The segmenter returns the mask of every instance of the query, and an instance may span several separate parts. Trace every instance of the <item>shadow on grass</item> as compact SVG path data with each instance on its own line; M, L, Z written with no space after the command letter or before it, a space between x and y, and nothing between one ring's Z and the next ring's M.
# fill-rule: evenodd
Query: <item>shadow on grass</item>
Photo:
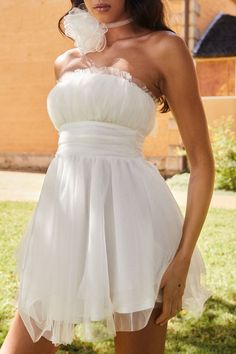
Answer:
M61 345L59 350L58 350L56 354L114 354L114 343L113 339L105 340L96 345L94 345L88 342L83 342L78 339L79 340L74 340L72 344L70 345ZM95 346L99 348L96 349Z
M167 336L166 354L180 353L192 354L190 353L206 354L214 353L219 354L230 354L235 353L236 343L235 320L236 308L236 304L231 303L218 297L212 297L205 303L205 311L199 320L191 319L187 319L187 322L181 315L175 319L175 328L168 329Z
M94 350L92 345L88 344L83 344L80 342L76 343L78 344L66 345L68 346L61 345L60 350L55 354L70 354L74 353L79 354L98 354L99 352Z

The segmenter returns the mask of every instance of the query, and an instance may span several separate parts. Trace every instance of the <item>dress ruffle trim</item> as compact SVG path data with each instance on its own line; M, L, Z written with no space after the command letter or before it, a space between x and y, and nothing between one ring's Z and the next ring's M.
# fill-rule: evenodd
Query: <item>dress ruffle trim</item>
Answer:
M63 82L64 78L65 77L74 73L88 72L95 73L108 74L110 75L119 77L124 79L128 81L132 84L139 88L150 96L155 104L156 104L160 101L159 100L146 85L147 84L141 83L141 80L137 79L131 75L128 71L122 70L116 67L105 66L97 67L97 66L93 64L88 67L75 69L76 70L65 72L56 82L58 83Z

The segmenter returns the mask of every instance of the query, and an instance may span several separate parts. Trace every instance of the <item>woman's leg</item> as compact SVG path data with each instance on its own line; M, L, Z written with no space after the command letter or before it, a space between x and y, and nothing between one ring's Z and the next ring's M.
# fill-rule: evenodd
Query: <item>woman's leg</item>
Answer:
M10 328L2 346L0 350L0 354L54 354L58 350L59 346L56 346L51 342L42 336L36 343L33 342L29 334L26 329L24 324L17 310L16 314L11 324Z
M128 332L117 331L114 339L115 345L115 353L118 354L164 354L166 336L167 328L168 323L162 326L155 324L155 320L161 312L162 308L162 303L155 303L158 305L153 310L148 323L146 327L138 331L126 331Z

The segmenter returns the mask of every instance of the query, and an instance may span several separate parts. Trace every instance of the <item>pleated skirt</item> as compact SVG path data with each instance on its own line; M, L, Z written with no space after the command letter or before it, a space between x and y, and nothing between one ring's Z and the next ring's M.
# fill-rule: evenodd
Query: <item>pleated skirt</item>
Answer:
M145 327L157 302L162 302L162 292L160 284L163 275L174 256L182 236L183 216L169 188L157 169L145 159L141 152L141 139L132 129L113 124L89 121L62 125L57 151L47 170L38 202L26 227L15 253L16 259L16 272L19 282L16 303L19 313L33 341L38 341L42 335L55 344L71 344L77 332L82 340L95 341L114 337L117 331L136 331ZM210 297L211 293L204 285L206 272L205 264L197 245L192 257L182 301L182 308L198 316L202 314L206 300Z

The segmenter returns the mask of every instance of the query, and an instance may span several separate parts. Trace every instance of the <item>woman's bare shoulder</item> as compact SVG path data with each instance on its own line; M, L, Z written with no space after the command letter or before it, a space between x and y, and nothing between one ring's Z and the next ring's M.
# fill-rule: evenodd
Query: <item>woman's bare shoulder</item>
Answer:
M152 43L154 46L153 50L163 50L164 52L173 48L178 46L180 47L184 45L185 43L185 41L176 33L172 32L168 30L163 30L161 31L155 31L152 36Z
M57 56L54 62L54 70L56 78L57 79L58 79L64 70L66 66L72 58L79 57L79 53L77 48L71 48L62 53Z
M184 39L177 34L170 31L164 30L166 31L159 31L153 36L152 45L152 56L154 64L159 70L168 71L169 67L176 66L176 63L182 62L183 67L186 61L188 62L191 56L191 54L186 44Z

